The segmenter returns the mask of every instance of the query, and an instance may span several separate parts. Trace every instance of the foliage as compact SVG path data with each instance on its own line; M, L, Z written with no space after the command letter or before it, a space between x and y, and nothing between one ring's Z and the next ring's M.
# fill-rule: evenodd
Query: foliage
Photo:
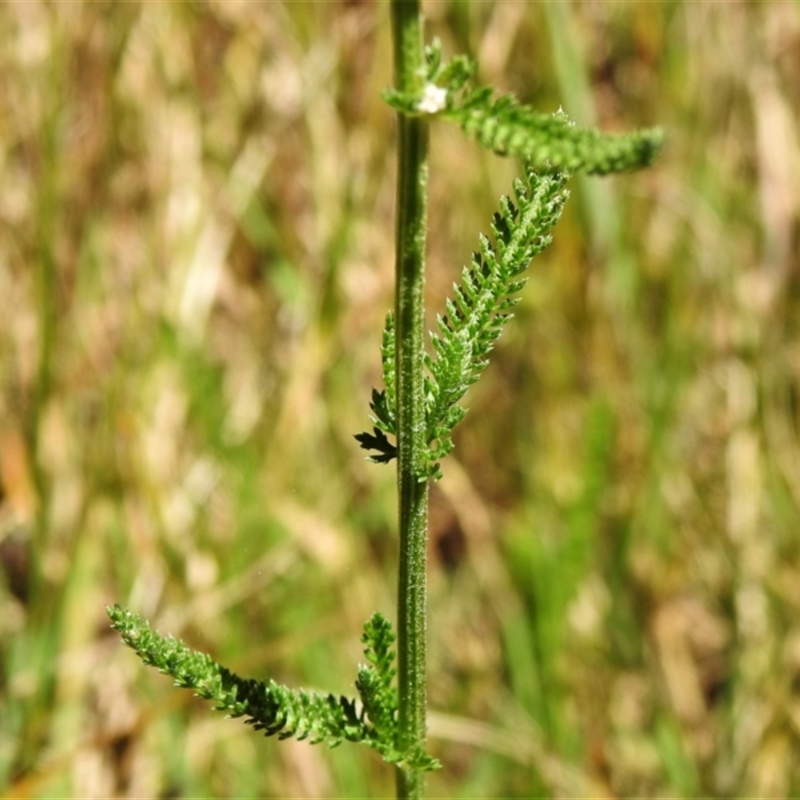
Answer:
M384 92L385 100L400 113L433 116L454 122L483 147L503 156L514 156L528 160L529 167L541 172L563 171L602 175L637 169L650 165L663 145L663 132L657 128L622 134L607 134L594 129L579 129L561 109L554 114L543 113L519 102L511 95L496 97L492 87L469 87L468 83L476 70L475 62L462 55L443 65L441 58L441 46L437 41L427 48L428 94L436 87L442 91L442 101L428 110L424 99L391 90Z
M524 177L513 184L513 200L503 197L490 225L492 239L483 235L443 314L437 317L438 331L431 334L432 354L426 353L415 367L424 378L425 439L428 450L425 472L415 475L419 482L441 478L440 460L453 450L452 432L467 412L458 403L481 374L527 279L520 277L531 261L553 241L550 232L557 222L569 193L564 189L572 169L600 175L648 165L661 145L661 133L655 130L615 137L576 129L563 113L542 115L508 97L494 99L491 89L465 89L475 65L462 55L443 65L438 41L424 51L428 77L421 97L390 89L383 96L404 118L440 116L457 124L484 147L499 154L525 157ZM117 606L109 610L113 626L145 662L174 677L178 685L194 691L267 734L338 745L344 740L366 743L380 752L386 762L405 765L409 796L419 797L423 786L413 775L439 766L419 740L405 742L406 752L399 747L398 714L400 700L392 682L391 630L382 616L373 617L363 633L370 665L359 667L356 684L363 706L358 714L353 699L243 679L172 638L160 636L136 615ZM399 454L386 434L398 436L398 404L412 402L397 394L398 345L393 315L388 314L382 340L381 352L385 389L372 391L373 432L356 435L362 448L373 451L369 460L387 464ZM407 25L418 26L416 6L396 7L396 34ZM422 494L417 521L427 519L427 501ZM410 254L424 267L424 252ZM417 620L411 628L424 631L424 621ZM424 654L424 642L411 647ZM415 586L418 578L408 575L405 579ZM414 64L405 64L404 71L413 73ZM405 240L406 232L398 230L398 241ZM415 169L424 174L423 164L418 160Z
M488 364L488 357L505 324L513 317L511 310L520 299L516 296L527 281L521 275L533 259L551 243L550 231L558 220L568 195L564 186L569 176L565 172L539 175L529 162L525 168L525 178L514 183L514 202L503 196L490 228L494 241L481 234L479 250L473 253L470 266L462 269L461 284L454 286L453 299L447 301L445 314L437 317L438 332L430 335L435 356L426 355L426 421L429 450L429 476L437 479L442 476L438 461L453 450L452 431L467 413L458 403ZM379 451L369 458L378 463L386 463L396 455L396 449L384 435L397 433L394 409L394 325L391 313L385 326L382 352L384 380L387 388L381 391L373 390L372 404L374 431L356 436L362 447Z
M280 739L294 738L315 744L324 742L334 748L344 741L362 742L377 750L389 764L407 761L419 769L435 769L439 763L422 753L401 753L396 746L397 692L393 685L395 655L392 648L395 638L388 621L377 612L365 625L362 640L369 665L359 665L356 683L361 702L360 711L355 699L316 691L292 689L274 682L242 678L216 663L209 655L192 650L174 637L161 635L137 614L116 605L107 609L112 627L145 664L174 678L177 687L193 689L198 696L216 703L215 710L225 711L233 718L245 717L245 723L268 736L276 735Z
M524 180L514 182L514 203L504 196L490 226L494 242L482 234L469 267L462 268L462 284L454 286L454 296L446 302L446 314L437 317L439 332L430 334L434 355L426 355L426 435L429 452L427 476L438 480L442 476L439 461L453 450L452 431L467 413L458 403L488 364L488 356L518 300L515 296L527 281L519 277L533 259L551 243L550 229L557 223L568 194L563 188L572 171L601 175L649 166L664 142L660 128L621 135L604 134L594 129L579 130L561 110L552 115L540 113L508 96L494 99L491 87L465 88L475 69L474 61L459 55L444 65L438 40L426 49L427 83L422 97L387 89L383 98L401 114L438 117L453 121L482 146L501 155L524 157ZM382 352L384 391L373 390L370 406L373 431L355 435L362 448L373 451L367 458L376 463L387 463L397 456L396 446L386 436L397 434L394 319L389 313L384 330Z

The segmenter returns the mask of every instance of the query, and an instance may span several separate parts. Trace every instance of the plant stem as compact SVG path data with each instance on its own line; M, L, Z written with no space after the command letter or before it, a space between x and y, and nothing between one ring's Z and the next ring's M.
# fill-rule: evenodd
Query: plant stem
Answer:
M396 381L400 552L398 586L398 628L399 748L406 753L424 751L426 731L426 559L428 504L428 483L426 475L427 451L424 397L424 278L426 230L428 123L419 118L410 118L400 114L398 118L399 129L396 222ZM392 0L392 25L396 88L404 93L421 94L425 79L423 24L418 0ZM397 767L397 797L412 800L424 796L423 772L406 762Z

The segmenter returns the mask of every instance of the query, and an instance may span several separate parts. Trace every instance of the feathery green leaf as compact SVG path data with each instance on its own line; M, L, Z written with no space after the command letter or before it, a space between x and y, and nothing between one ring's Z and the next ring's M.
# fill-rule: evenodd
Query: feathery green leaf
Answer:
M513 200L504 196L490 226L492 237L480 235L478 250L473 254L470 266L463 268L460 285L454 285L453 297L446 301L445 314L437 317L437 332L431 332L432 353L425 355L425 392L427 439L429 446L429 478L441 478L439 463L453 448L451 433L467 412L458 403L488 364L488 357L519 298L515 296L527 281L522 275L532 259L551 243L550 231L559 218L568 193L564 187L569 173L539 174L531 163L526 163L524 180L517 179L513 185ZM390 314L384 334L384 378L388 387L383 391L372 390L373 432L356 435L363 449L377 451L368 457L374 462L387 463L396 457L396 446L389 441L384 432L394 433L394 395L394 372L387 368L387 357L394 355L394 333Z
M364 653L370 665L359 665L356 686L364 706L364 710L375 734L375 740L372 746L378 750L387 762L396 763L403 759L403 755L396 749L398 696L393 681L396 671L393 666L395 654L392 648L395 638L389 622L377 612L365 625L362 641L366 646Z
M245 717L245 722L269 736L277 735L279 739L294 737L314 744L324 742L333 748L343 741L362 742L377 750L388 763L405 762L419 764L419 768L434 769L439 763L423 752L403 753L396 748L397 691L393 684L395 655L392 647L395 637L390 624L382 615L376 614L366 623L363 638L368 666L359 666L356 684L362 705L359 711L355 699L317 691L290 688L275 682L241 678L215 662L210 656L191 649L174 637L161 635L138 615L118 605L106 608L113 628L146 664L173 678L177 686L193 689L198 696L213 701L217 710L226 711L232 718Z
M498 154L524 158L540 172L568 171L573 173L582 170L589 174L603 175L645 167L651 164L663 145L664 135L660 129L654 128L619 134L603 133L597 130L578 128L562 110L552 114L541 112L521 103L512 95L496 97L491 87L464 88L477 69L474 61L464 56L457 56L449 62L442 63L441 46L437 40L427 50L427 68L425 92L422 96L408 96L394 90L384 92L384 100L396 110L407 115L437 117L455 122L482 146Z
M519 277L533 258L548 246L551 240L550 231L559 218L568 193L564 187L568 173L538 174L530 163L525 169L525 179L514 182L514 202L504 196L490 226L494 240L482 235L469 267L463 267L461 285L454 285L454 299L446 302L446 315L437 319L438 333L430 334L435 355L427 359L429 378L427 385L427 433L430 446L430 476L440 477L439 460L453 449L451 433L467 412L457 404L487 365L489 355L504 326L512 316L511 310L518 300L514 295L520 291L527 279Z
M602 175L641 168L651 164L663 144L663 132L659 129L647 129L621 134L603 133L597 130L579 128L561 111L551 114L542 113L520 103L511 95L494 98L490 88L479 88L468 92L459 102L449 102L439 116L457 123L466 133L484 147L502 155L512 155L527 159L539 171L584 171L590 174Z
M114 630L119 632L124 642L136 652L143 662L174 678L176 685L194 690L198 696L214 701L216 710L227 711L231 717L241 717L256 730L263 730L266 736L276 735L282 739L293 737L313 743L327 742L332 748L345 740L370 742L370 729L352 699L327 693L291 689L271 681L266 682L241 678L218 664L208 655L192 650L172 636L162 636L140 617L132 612L116 605L107 609Z

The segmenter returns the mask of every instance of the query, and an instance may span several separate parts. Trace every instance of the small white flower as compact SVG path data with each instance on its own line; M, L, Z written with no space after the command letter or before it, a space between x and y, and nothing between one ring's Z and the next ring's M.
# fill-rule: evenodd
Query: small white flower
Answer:
M432 83L426 83L423 94L416 106L417 110L424 113L434 114L445 108L447 97L447 89L439 87Z

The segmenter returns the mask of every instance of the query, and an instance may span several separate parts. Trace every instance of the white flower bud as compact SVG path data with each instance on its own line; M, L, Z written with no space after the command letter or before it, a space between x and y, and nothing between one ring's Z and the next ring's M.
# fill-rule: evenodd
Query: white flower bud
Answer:
M418 111L430 114L434 114L445 108L447 96L447 89L439 87L432 83L427 83L424 89L423 94L416 107Z

